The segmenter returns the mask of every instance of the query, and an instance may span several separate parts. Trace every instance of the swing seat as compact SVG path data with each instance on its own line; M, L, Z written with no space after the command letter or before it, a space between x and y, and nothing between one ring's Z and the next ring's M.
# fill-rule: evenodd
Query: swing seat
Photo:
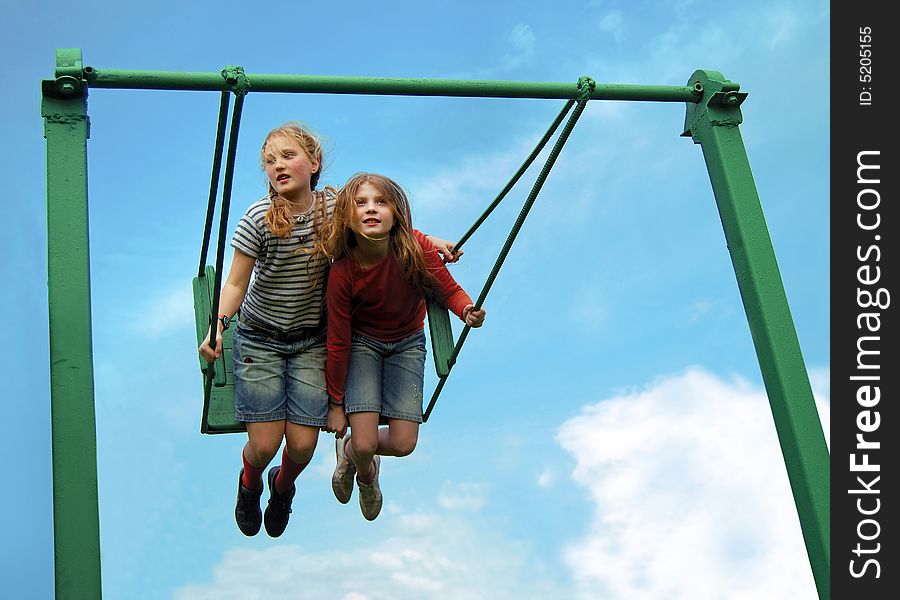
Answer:
M436 372L439 378L444 378L448 376L451 366L449 362L454 350L454 342L449 313L448 309L430 297L427 301L427 316Z
M201 433L213 434L222 433L238 433L246 430L245 424L235 419L234 400L234 386L232 352L232 328L224 331L220 342L223 346L222 355L212 363L208 363L201 355L199 358L204 394L201 424ZM197 340L198 347L209 333L215 271L213 266L207 265L203 276L193 278L192 282ZM212 384L207 389L206 378L212 376Z

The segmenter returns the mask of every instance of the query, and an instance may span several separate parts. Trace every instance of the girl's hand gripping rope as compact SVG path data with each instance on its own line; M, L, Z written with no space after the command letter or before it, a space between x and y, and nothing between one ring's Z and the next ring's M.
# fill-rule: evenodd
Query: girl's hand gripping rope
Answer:
M224 329L222 321L218 319L217 324L217 341L215 351L210 346L210 336L208 332L205 339L199 348L199 353L210 363L221 357L223 345L222 342L222 337Z
M462 250L455 252L455 243L432 236L426 236L427 238L435 247L445 263L456 263L464 253Z
M484 308L478 310L474 310L474 304L470 304L463 308L463 320L465 321L466 325L472 328L477 328L482 326L486 315L486 312Z

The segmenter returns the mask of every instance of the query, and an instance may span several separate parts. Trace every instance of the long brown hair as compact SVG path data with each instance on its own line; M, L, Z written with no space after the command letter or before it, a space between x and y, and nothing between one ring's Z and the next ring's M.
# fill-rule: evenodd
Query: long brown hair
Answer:
M312 192L314 209L313 220L314 231L319 232L327 217L327 203L315 190L321 174L323 154L322 145L317 135L309 129L294 122L288 122L270 131L267 135L261 147L260 158L263 169L265 169L265 157L267 144L275 136L283 136L297 143L311 162L318 162L319 166L318 170L310 175L310 188ZM268 182L268 194L271 202L265 217L266 224L273 235L283 238L288 237L293 229L294 217L290 203L284 198Z
M438 282L433 273L429 272L422 249L413 234L410 206L407 194L399 184L384 175L362 172L354 175L339 190L331 219L327 222L319 239L319 251L334 260L351 254L351 250L358 245L354 228L354 201L360 187L367 183L379 190L391 209L394 219L394 223L389 233L389 249L398 262L408 282L424 295L435 295L438 291Z

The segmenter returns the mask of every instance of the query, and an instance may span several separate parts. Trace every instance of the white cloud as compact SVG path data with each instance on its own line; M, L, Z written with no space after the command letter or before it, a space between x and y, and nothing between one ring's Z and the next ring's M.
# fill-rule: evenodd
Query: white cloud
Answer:
M817 597L766 395L741 380L725 381L701 369L691 369L680 375L659 379L643 390L627 392L590 406L561 426L557 440L577 461L572 477L587 490L596 505L594 520L585 536L568 546L567 557L580 597L587 598L762 598L777 590L778 597L813 598ZM827 413L828 399L820 399Z
M453 206L481 205L486 204L485 198L493 199L500 190L502 185L510 178L533 149L536 140L519 141L498 152L487 154L468 154L458 163L442 169L432 176L412 181L409 187L417 210L446 210L448 197L453 199ZM524 178L531 182L535 176L526 174ZM526 182L522 181L518 184L524 187Z
M583 330L598 331L610 322L611 312L606 303L605 296L600 286L589 284L571 293L567 302L567 310L566 315L567 319Z
M830 450L830 409L829 404L830 400L830 369L819 367L817 368L808 368L808 374L822 424L826 439Z
M266 549L235 548L226 552L221 563L214 568L210 584L189 584L174 593L175 600L228 600L340 598L346 600L394 600L432 598L469 600L567 597L549 583L540 563L520 545L495 534L490 527L451 515L431 513L410 513L403 515L382 514L381 519L387 518L391 536L368 548L358 543L344 544L345 551L317 551L315 546L283 545Z
M778 7L766 16L765 30L768 37L768 46L772 49L788 44L793 40L797 33L798 21L798 16L792 11L783 7Z
M554 482L556 478L555 472L552 468L548 467L543 470L538 479L538 485L543 488L549 488Z
M616 10L608 13L602 18L599 24L600 30L611 35L611 36L618 44L625 40L625 25L623 15L621 11Z
M508 40L513 50L503 56L502 61L504 68L511 70L529 63L533 59L535 51L535 35L528 25L519 23L515 26L509 35Z
M194 318L193 299L190 284L187 283L156 298L152 299L142 306L138 305L138 311L132 315L130 322L131 329L135 332L151 338L158 338L167 333L178 330L188 329L192 331L194 327Z
M710 301L704 300L697 300L691 307L691 313L687 323L695 323L710 311L713 305Z
M485 485L477 483L463 482L458 483L449 481L444 483L438 497L438 504L443 508L447 510L477 510L482 508L485 504Z

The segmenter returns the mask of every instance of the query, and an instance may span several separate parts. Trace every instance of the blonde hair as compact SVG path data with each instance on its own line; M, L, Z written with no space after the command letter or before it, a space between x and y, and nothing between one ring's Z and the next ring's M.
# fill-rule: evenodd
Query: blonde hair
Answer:
M321 142L315 133L295 122L289 122L269 131L261 147L260 157L262 168L265 169L266 153L266 146L271 139L277 136L283 136L297 143L311 162L318 162L319 167L317 171L310 176L310 188L313 192L314 220L314 231L319 231L327 216L327 209L326 202L321 200L315 191L322 169L323 150ZM268 186L268 193L271 203L265 216L265 221L272 234L282 238L288 237L293 229L294 217L290 203L276 192L269 181Z
M375 187L383 196L391 210L394 218L394 223L389 233L389 250L397 260L408 282L424 295L435 295L438 291L438 283L433 273L429 272L422 249L413 234L410 206L407 194L399 184L384 175L363 172L353 175L338 192L331 219L325 226L318 242L318 251L335 260L350 255L352 249L358 245L354 228L355 206L354 201L360 187L367 183Z

